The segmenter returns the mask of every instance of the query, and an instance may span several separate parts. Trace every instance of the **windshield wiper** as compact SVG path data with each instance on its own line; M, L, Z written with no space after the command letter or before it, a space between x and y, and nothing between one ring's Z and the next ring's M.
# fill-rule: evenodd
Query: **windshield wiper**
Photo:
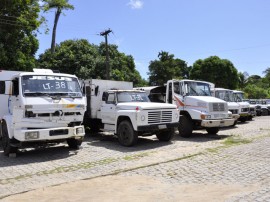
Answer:
M205 96L209 96L209 94L208 94L202 89L200 89L203 93Z
M27 96L31 95L32 96L47 96L52 98L53 97L49 94L44 92L25 92L24 95Z
M190 88L196 95L197 96L198 96L198 92L197 94L196 90L194 90L191 86Z

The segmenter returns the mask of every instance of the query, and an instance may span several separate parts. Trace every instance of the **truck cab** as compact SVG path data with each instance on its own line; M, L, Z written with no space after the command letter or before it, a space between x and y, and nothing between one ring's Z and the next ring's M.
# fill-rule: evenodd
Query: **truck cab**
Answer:
M85 116L84 125L88 126L95 131L106 131L111 132L117 135L120 144L124 146L132 146L137 143L138 136L149 136L155 134L160 141L170 141L174 134L174 128L177 128L179 124L179 112L175 105L171 104L167 104L151 103L145 91L137 90L133 90L133 85L131 82L117 81L92 79L85 81L86 94L87 98L87 109Z
M239 116L240 114L239 121L244 122L248 121L252 115L251 114L249 108L250 108L250 104L247 102L243 101L244 97L244 92L236 90L233 90L234 101L238 103L240 108L239 111Z
M34 145L39 144L65 142L66 140L70 148L78 148L82 142L85 133L84 128L81 124L83 120L83 116L86 109L86 102L85 98L82 94L78 80L76 76L67 74L55 73L53 71L45 69L34 69L34 72L0 71L0 98L2 106L0 110L0 128L4 154L16 153L19 148L25 145L33 144Z
M216 97L225 101L228 103L228 108L229 110L232 114L233 119L235 120L234 124L235 126L240 116L239 113L239 104L235 102L234 103L233 95L233 91L228 89L220 88L214 88L213 93L214 97Z
M193 130L202 129L206 129L208 133L213 134L217 134L220 128L223 127L230 126L234 124L234 120L232 117L232 113L228 111L228 106L227 102L217 98L211 96L210 85L209 83L204 81L186 80L170 80L163 86L153 87L149 92L149 96L152 101L157 102L164 102L173 104L177 105L181 115L179 128L178 126L179 134L183 137L190 137ZM163 96L163 101L157 101L162 98Z

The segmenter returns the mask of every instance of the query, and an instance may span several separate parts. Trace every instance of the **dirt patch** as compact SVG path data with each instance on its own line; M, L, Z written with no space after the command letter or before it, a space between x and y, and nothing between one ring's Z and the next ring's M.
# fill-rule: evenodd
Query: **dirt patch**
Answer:
M184 201L188 202L195 201L216 201L224 201L230 197L245 193L249 193L257 190L259 187L255 185L253 186L232 185L210 184L205 185L201 184L183 185L173 185L154 178L143 176L132 176L128 177L118 176L107 176L105 177L101 177L89 180L83 180L56 186L39 189L20 194L10 196L1 200L4 201L22 202L27 201L37 201L41 202L50 201L64 202L69 201L103 201L108 202L113 201L126 202L130 201L134 202L138 201L142 202L143 201Z

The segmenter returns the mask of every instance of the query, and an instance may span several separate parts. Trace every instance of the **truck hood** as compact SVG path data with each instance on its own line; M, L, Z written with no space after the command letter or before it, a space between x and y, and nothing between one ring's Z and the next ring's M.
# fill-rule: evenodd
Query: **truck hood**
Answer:
M237 102L241 108L249 108L250 104L247 102Z
M227 102L228 104L228 108L231 109L239 109L239 105L235 102Z
M130 110L131 109L136 109L137 107L141 110L158 109L176 109L176 105L172 104L162 103L146 102L128 102L126 103L118 103L117 106L120 109Z
M186 99L187 101L191 100L189 101L193 100L192 101L212 103L226 103L225 101L215 97L209 96L187 96Z

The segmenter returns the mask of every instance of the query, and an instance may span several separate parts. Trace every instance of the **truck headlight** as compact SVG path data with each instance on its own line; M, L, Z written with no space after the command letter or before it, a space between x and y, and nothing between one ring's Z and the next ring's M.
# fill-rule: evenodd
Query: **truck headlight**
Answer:
M143 114L141 117L141 121L145 121L145 116Z
M202 114L200 115L201 119L211 119L211 115L208 115Z
M39 137L39 132L37 131L33 131L35 132L26 132L25 135L25 140L38 139Z
M79 127L77 128L76 129L76 134L79 134L84 133L84 128L83 127Z
M175 119L178 119L179 117L179 113L177 111L175 114Z

